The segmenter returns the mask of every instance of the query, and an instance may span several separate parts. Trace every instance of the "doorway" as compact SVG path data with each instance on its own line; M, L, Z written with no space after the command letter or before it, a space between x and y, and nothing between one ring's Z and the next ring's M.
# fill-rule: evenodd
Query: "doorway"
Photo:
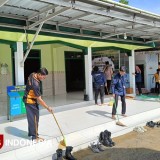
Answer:
M41 55L40 50L31 50L24 64L24 76L25 84L26 84L28 77L32 72L36 72L39 68L40 70L41 64Z
M67 92L74 91L83 91L85 87L85 79L84 62L84 54L81 52L67 52L69 51L65 52L65 61L66 77L66 90Z
M144 80L144 64L138 64L137 66L140 68L141 72L142 79L141 86L142 88L146 88L145 87L144 83L145 85Z

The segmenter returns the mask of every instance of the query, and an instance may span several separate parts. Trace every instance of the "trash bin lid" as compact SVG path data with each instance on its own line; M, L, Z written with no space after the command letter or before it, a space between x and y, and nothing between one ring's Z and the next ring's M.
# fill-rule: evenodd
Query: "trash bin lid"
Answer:
M9 91L8 96L13 97L19 97L21 96L17 93L19 92L10 92Z

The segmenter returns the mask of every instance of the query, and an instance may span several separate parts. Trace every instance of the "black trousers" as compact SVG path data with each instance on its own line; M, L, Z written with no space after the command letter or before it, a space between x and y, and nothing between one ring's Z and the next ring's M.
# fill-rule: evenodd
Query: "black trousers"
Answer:
M107 80L106 83L107 81L107 90L105 86L105 94L107 94L108 95L110 91L111 84L111 80Z
M100 94L101 105L102 104L104 103L104 85L99 85L101 86L96 86L95 89L95 104L99 104L97 103L99 92Z
M140 95L141 94L142 94L141 86L141 82L136 82L136 85L138 89Z
M158 94L160 94L160 86L159 82L156 82L155 85L155 92Z
M113 105L112 111L112 115L116 115L118 103L118 97L120 97L116 94L115 95L115 101ZM126 113L126 106L125 95L121 96L120 95L122 104L122 109L121 113L124 114Z
M28 136L32 136L32 139L36 139L38 135L38 131L39 115L39 108L38 104L25 104L27 117L28 125Z

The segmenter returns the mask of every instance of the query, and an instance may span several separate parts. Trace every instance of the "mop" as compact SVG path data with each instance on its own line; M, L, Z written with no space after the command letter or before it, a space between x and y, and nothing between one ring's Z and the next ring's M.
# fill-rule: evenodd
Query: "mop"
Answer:
M63 133L61 129L55 116L53 112L52 113L52 114L54 118L59 129L63 138L64 139L59 142L59 147L57 148L61 148L61 149L66 147L66 141Z
M123 127L127 126L121 122L120 123L119 117L117 113L117 103L115 102L115 98L114 101L113 106L115 103L116 107L115 105L116 109L116 114L118 122L117 120L116 125L118 125Z

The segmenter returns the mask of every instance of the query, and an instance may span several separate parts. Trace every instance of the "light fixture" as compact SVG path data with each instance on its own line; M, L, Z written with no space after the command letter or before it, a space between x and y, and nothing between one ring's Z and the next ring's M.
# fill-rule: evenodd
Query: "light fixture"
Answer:
M124 35L124 39L127 39L127 36L125 32Z

